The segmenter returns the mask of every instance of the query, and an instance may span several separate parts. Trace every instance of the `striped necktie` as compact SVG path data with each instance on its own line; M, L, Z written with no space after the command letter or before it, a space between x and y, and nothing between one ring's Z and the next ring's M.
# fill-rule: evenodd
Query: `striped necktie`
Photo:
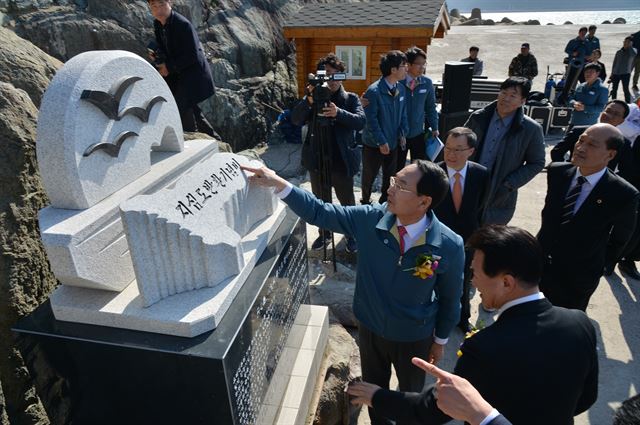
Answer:
M570 222L574 215L574 210L575 204L581 192L582 187L586 180L583 176L578 176L576 184L569 192L566 196L562 211L561 221L561 225L564 225Z

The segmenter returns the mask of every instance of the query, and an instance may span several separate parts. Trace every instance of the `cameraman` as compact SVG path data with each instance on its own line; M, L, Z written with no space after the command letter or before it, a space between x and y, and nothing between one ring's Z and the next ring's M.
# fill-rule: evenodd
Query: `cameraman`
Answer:
M313 117L315 84L309 84L306 89L307 95L292 109L292 123L301 126L307 123L309 127L302 149L302 164L309 172L313 195L326 202L332 202L331 187L335 188L336 196L342 205L355 205L355 198L353 190L353 177L359 170L360 157L357 150L353 148L355 133L363 128L365 123L365 114L357 94L345 91L341 81L330 81L326 83L330 92L330 101L323 106L316 104L316 108L322 108L320 114L328 121L329 131L321 132L319 119L323 117ZM345 71L345 66L335 54L332 53L320 59L317 65L318 70L324 68L328 77ZM312 244L312 250L321 250L330 239L330 232L320 229L319 236ZM346 248L349 253L357 250L354 238L346 235ZM326 145L321 147L320 134L327 134ZM322 169L331 169L330 175L322 175ZM323 160L329 161L330 167L323 167Z
M159 72L165 79L176 101L183 127L183 131L192 132L196 131L208 134L213 137L219 137L215 132L200 110L198 104L213 95L215 90L209 66L197 35L191 23L183 16L173 11L170 0L147 0L154 18L154 28L157 50L149 54Z

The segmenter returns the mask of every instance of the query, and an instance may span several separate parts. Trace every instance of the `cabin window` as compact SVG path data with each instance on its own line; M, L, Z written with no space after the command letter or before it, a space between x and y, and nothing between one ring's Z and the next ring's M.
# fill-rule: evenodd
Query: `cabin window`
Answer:
M349 79L362 80L366 79L366 46L336 46L336 55L345 63L347 78Z

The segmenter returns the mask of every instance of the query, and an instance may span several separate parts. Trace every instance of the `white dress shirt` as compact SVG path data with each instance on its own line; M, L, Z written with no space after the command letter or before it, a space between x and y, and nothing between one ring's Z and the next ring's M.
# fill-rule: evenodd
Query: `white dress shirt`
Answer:
M510 308L517 305L532 301L543 299L546 298L542 292L538 292L533 294L515 299L508 302L502 305L499 309L496 318L497 321L500 316L505 311Z
M588 176L583 176L586 180L583 184L581 190L580 194L577 199L574 208L573 213L576 214L579 209L595 186L606 172L607 167L605 167L599 171ZM577 183L577 178L582 175L578 167L572 180L568 193Z
M460 172L460 181L462 189L462 193L464 196L464 191L466 175L468 168L468 162L466 162L464 166L461 170L457 171L447 166L448 178L449 176L450 190L453 195L454 184L455 182L455 174Z

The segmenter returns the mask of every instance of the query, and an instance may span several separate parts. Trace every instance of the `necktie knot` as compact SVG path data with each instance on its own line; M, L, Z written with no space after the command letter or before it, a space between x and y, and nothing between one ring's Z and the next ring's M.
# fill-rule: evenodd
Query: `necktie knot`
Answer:
M569 192L565 198L563 208L561 214L561 224L564 225L570 223L574 215L576 209L576 205L579 197L581 193L582 185L586 182L586 178L582 176L578 176L577 181L575 185Z
M392 97L395 96L396 92L396 88L395 86L391 88L390 87L389 92Z
M456 182L460 181L461 175L459 172L457 172L454 174L454 178Z
M582 176L579 176L577 179L577 184L578 186L582 186L586 181L586 178Z

